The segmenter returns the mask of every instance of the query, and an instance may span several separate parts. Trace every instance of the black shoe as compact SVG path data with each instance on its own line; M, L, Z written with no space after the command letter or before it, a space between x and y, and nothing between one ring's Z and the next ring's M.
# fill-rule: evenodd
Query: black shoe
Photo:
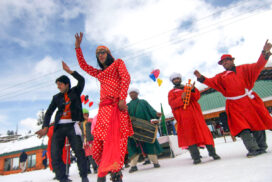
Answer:
M97 174L97 169L94 169L94 173Z
M247 157L250 158L260 155L262 153L260 151L256 150L257 151L249 152L247 155Z
M158 164L154 164L154 168L159 168L160 166L159 162Z
M257 151L261 154L267 153L265 149L260 149Z
M61 182L71 182L73 181L68 178L63 179L59 180ZM87 182L88 182L88 181L87 180Z
M88 169L87 174L91 174L92 173L90 169L89 171Z
M129 164L125 164L125 168L129 168L131 166Z
M97 179L97 182L106 182L106 176L102 177L98 177Z
M150 160L146 160L143 164L144 165L151 164Z
M195 159L193 162L193 164L197 164L201 163L201 160L199 159Z
M122 182L122 178L123 176L120 170L119 172L115 173L111 173L111 178L112 182Z
M89 182L88 177L83 177L82 180L82 182Z
M132 173L138 170L137 166L132 166L129 171L129 173Z
M216 154L215 154L212 156L214 160L218 160L222 158Z

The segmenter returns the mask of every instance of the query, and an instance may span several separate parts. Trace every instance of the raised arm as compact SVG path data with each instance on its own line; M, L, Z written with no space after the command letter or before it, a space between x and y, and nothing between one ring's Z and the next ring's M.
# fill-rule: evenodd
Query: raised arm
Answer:
M78 72L74 71L71 70L67 64L63 61L62 60L62 65L64 70L68 73L72 75L78 82L75 88L76 88L78 94L80 95L82 92L84 88L85 84L85 80Z
M248 64L243 67L244 68L243 70L245 74L245 80L247 83L248 88L251 89L254 87L254 83L257 79L260 73L267 63L268 60L271 55L270 49L271 51L272 44L268 42L268 40L266 41L261 54L257 62L252 64Z
M96 76L102 71L100 70L99 70L87 64L84 58L82 51L80 47L81 41L82 43L83 34L81 31L79 36L78 33L76 33L75 38L76 39L75 42L75 46L76 54L79 65L81 68L82 69L89 74L94 77L98 77Z
M220 75L216 75L216 76L212 78L208 78L204 76L197 70L196 71L195 69L194 74L197 78L198 81L205 84L206 85L220 92L224 95L225 95L225 90L223 86L220 81Z

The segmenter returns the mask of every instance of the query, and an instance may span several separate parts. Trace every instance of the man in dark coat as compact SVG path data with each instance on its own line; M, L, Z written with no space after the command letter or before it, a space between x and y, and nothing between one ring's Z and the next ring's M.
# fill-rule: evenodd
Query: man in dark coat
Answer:
M43 129L36 132L39 138L47 134L50 121L52 115L56 108L58 108L55 118L54 131L52 139L51 147L51 151L52 161L53 170L56 174L57 179L61 182L65 182L70 181L65 173L65 165L62 159L62 150L65 143L65 138L67 137L74 152L77 158L77 162L81 177L83 182L88 182L87 173L87 163L84 151L82 145L81 136L81 131L78 122L83 122L83 117L81 101L80 96L83 90L85 83L85 81L83 77L75 71L71 71L69 67L62 61L63 68L67 73L71 74L74 78L78 80L78 84L74 87L70 88L70 79L64 75L60 77L56 80L56 83L60 92L54 96L45 114L45 118L43 124Z
M27 165L26 167L27 159L28 155L26 154L24 150L23 150L21 154L20 155L19 160L20 164L20 168L22 171L20 172L25 172L26 170Z

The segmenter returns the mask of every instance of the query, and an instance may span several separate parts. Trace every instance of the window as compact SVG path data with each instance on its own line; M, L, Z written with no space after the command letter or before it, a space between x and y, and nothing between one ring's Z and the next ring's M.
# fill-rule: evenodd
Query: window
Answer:
M4 167L4 171L17 170L19 169L19 157L15 157L17 158L9 158L5 159Z
M11 170L11 166L12 160L11 158L7 158L6 160L5 158L4 170L6 171L10 171Z
M15 170L19 169L19 157L15 157L17 158L13 158L12 161L12 169Z
M28 162L28 168L30 168L35 167L36 163L36 154L32 154L34 155L28 155L27 164Z

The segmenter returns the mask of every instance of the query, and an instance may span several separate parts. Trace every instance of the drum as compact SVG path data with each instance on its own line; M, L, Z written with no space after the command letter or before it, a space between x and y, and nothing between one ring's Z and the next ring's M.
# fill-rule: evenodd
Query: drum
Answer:
M141 119L133 117L129 117L131 118L132 126L134 131L134 135L131 137L134 138L136 140L149 143L154 143L157 136L158 129L158 125L152 124L148 121Z

